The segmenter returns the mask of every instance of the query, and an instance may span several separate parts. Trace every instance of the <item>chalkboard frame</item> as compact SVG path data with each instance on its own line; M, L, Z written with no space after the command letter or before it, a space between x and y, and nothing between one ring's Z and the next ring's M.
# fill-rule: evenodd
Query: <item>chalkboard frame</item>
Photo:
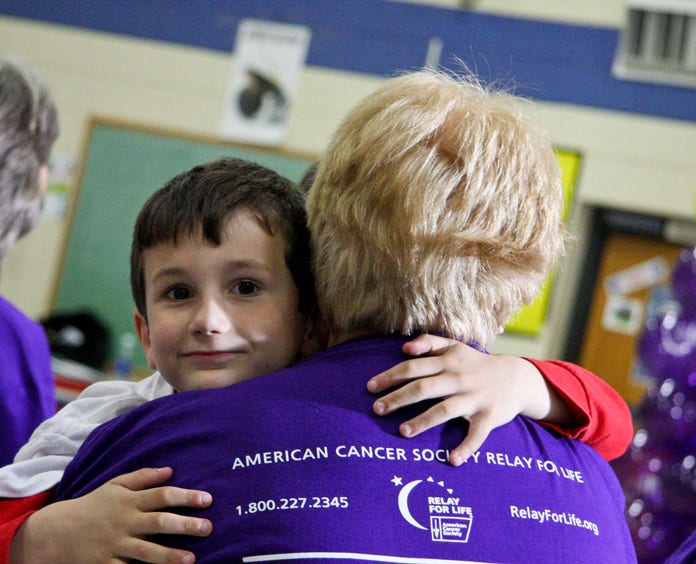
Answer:
M133 306L129 283L129 256L133 225L138 212L148 196L174 176L199 164L224 156L233 156L259 162L297 183L318 156L226 141L219 138L138 123L95 116L88 123L77 182L70 203L66 230L53 286L52 313L57 314L85 311L93 313L108 329L111 335L109 362L113 362L119 337L126 332L134 333ZM134 365L141 369L146 368L146 360L138 346Z

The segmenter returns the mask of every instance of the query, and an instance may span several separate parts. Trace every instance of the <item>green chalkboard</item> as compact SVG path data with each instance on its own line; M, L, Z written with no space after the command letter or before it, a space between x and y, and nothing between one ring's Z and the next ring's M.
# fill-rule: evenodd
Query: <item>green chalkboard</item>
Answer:
M68 313L86 309L91 311L110 329L112 361L119 336L126 332L134 332L132 312L134 307L129 284L129 258L132 230L136 216L147 198L172 177L199 164L224 156L233 156L257 162L295 181L299 181L315 158L311 156L304 156L219 141L163 130L95 118L90 124L82 163L82 170L72 206L70 224L63 258L57 277L53 310L54 314ZM139 347L135 365L142 368L147 365Z

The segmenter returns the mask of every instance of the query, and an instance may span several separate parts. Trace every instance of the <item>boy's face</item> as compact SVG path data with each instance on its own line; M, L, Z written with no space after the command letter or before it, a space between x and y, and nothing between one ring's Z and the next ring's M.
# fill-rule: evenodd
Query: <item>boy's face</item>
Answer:
M135 317L136 328L150 367L159 370L164 378L178 391L218 388L286 367L295 361L307 329L308 317L298 311L298 291L284 259L285 243L281 233L271 236L248 210L240 209L228 219L220 247L212 246L197 236L193 240L183 237L175 247L172 243L161 244L145 251L143 256L146 294L147 322L136 309Z

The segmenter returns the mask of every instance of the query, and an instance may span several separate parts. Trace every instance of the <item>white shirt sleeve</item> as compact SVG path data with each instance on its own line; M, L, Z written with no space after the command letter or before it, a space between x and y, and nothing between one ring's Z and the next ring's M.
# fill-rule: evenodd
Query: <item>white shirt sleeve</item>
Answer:
M42 423L34 432L27 443L19 450L12 464L0 468L0 497L16 498L30 496L47 490L59 483L65 469L91 431L101 424L127 412L150 400L174 393L172 388L157 372L138 382L115 380L97 382L87 387L76 399L69 403L52 417Z

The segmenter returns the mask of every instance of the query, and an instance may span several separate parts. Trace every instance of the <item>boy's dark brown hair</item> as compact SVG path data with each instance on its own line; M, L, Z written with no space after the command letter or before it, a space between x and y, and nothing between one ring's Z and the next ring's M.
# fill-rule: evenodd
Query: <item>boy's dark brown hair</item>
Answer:
M285 261L298 289L300 311L309 312L314 304L314 293L310 262L309 241L303 195L295 184L274 172L256 163L234 158L223 158L196 167L173 178L147 200L136 219L131 250L131 287L136 308L147 319L143 256L144 251L162 243L176 243L182 238L200 236L209 244L219 245L227 219L235 212L242 209L252 212L257 218L261 226L271 235L281 234L285 244Z

